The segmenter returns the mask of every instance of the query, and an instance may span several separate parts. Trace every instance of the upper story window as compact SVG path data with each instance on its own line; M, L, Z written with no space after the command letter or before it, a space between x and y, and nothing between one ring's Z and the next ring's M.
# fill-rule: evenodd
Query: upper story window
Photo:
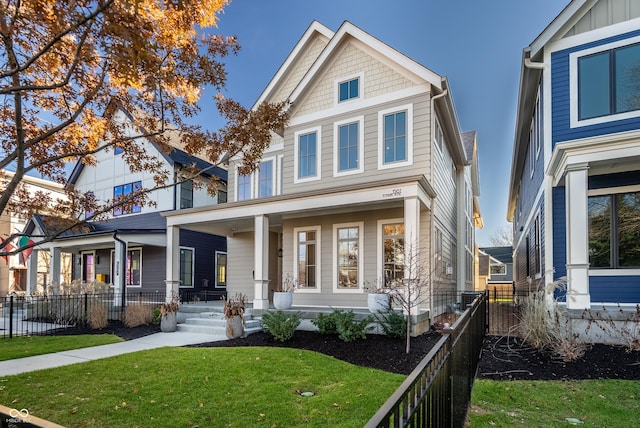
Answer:
M341 102L356 98L359 98L359 94L360 78L354 78L349 80L338 83L339 97L339 102Z
M237 177L237 187L236 200L238 201L251 199L251 174L242 174L238 172Z
M363 170L363 144L364 134L363 127L364 117L338 122L334 126L335 139L334 144L334 175L338 176L362 172Z
M506 265L502 264L491 264L490 268L491 272L490 271L491 275L506 275Z
M406 105L382 111L378 113L379 154L378 169L390 168L412 164L413 146L412 136L413 124L413 114L412 105Z
M294 181L295 183L320 179L320 144L321 128L317 127L310 130L301 131L295 134L296 145L295 146L295 156L294 160L295 174Z
M114 187L114 201L129 196L137 192L141 189L141 181L135 182L117 186ZM141 206L134 202L129 202L124 204L113 209L113 215L116 216L133 213L137 213L141 212Z
M435 145L439 150L441 154L443 153L444 139L444 137L443 132L438 119L436 117L435 121L434 136L434 141Z
M123 148L119 147L115 147L114 150L114 155L118 155L122 153L123 153Z
M193 185L192 180L188 180L181 183L180 188L180 209L193 208Z
M573 101L571 107L571 126L581 126L634 117L640 115L640 80L637 75L640 65L640 36L632 40L634 44L629 44L629 40L623 40L605 45L591 48L570 54L570 61L572 93L577 94L577 101Z
M258 183L258 197L266 197L274 195L274 176L275 170L273 165L275 161L271 160L266 161L262 161L259 166Z

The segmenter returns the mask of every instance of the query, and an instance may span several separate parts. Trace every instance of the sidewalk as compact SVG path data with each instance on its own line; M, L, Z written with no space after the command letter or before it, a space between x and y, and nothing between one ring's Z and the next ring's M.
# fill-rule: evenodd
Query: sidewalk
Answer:
M105 358L117 355L169 346L182 346L222 340L227 340L226 336L184 332L174 332L172 333L158 333L132 340L111 344L71 350L5 361L0 361L0 377L35 371Z

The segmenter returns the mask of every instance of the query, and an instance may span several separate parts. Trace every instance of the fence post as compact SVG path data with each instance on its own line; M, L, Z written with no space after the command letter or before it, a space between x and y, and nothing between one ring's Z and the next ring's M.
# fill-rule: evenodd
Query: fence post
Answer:
M88 323L88 295L85 291L84 296L84 312L83 323L85 327Z
M14 296L12 295L10 296L9 315L9 338L12 339L13 335L13 308Z

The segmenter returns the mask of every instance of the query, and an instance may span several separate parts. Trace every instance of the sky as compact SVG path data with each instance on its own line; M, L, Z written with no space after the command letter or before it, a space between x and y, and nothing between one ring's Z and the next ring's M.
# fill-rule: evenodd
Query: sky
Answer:
M234 99L248 108L253 105L313 20L318 21L335 32L345 19L417 62L448 79L461 131L477 130L480 183L480 206L485 228L477 230L476 238L479 246L490 246L489 238L501 227L511 227L506 220L506 210L522 52L568 4L569 0L266 0L234 0L222 13L215 33L237 36L241 49L237 56L225 59L228 78L224 95ZM214 92L205 92L201 102L203 109L197 120L211 130L217 130L222 124L211 98Z

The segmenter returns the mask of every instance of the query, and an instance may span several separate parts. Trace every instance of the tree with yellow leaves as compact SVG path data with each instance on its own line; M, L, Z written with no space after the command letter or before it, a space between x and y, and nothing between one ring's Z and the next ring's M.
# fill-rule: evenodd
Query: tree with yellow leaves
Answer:
M200 112L198 101L206 86L222 91L227 77L222 58L239 50L236 38L207 34L200 30L217 26L218 15L230 0L7 0L0 3L0 92L3 96L0 108L0 170L13 169L15 174L1 174L0 213L13 213L27 218L34 213L45 211L69 219L58 231L62 233L85 222L85 212L93 213L88 219L101 219L117 205L144 204L151 189L146 188L122 198L97 202L91 194L68 189L68 201L52 200L44 194L29 195L22 183L25 174L36 173L57 182L65 182L65 164L71 160L94 166L98 151L119 150L132 172L149 171L155 174L155 189L167 186L168 171L159 170L159 161L143 149L141 137L152 141L167 152L178 140L180 148L215 165L232 155L243 154L245 172L255 169L263 150L269 145L272 131L283 128L287 118L283 104L262 104L250 110L221 95L215 97L217 108L227 125L214 132L186 122ZM125 124L112 113L117 109L128 111L133 123ZM0 254L13 254L25 249L20 247L9 251L0 243ZM185 180L202 173L191 168Z

